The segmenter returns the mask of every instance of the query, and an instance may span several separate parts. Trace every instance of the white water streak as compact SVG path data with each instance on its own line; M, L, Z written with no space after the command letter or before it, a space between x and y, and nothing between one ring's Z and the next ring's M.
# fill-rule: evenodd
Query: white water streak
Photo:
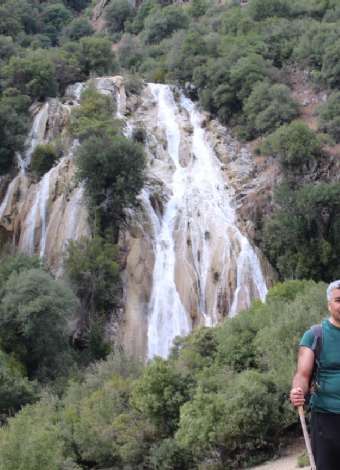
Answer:
M189 314L184 307L176 287L175 272L176 263L183 262L177 258L185 253L176 253L176 237L182 230L187 232L185 238L190 240L193 269L196 275L199 311L206 325L214 325L220 317L219 298L229 296L230 312L222 312L232 316L242 308L248 307L255 296L264 300L267 290L266 283L257 257L249 242L241 233L236 225L236 216L220 170L220 164L207 139L205 129L201 127L202 116L190 100L182 96L179 104L175 103L173 95L169 87L165 85L149 84L150 89L157 104L158 114L158 126L165 131L167 142L167 153L175 167L170 183L163 178L160 171L158 175L164 184L168 184L169 198L157 231L155 245L155 263L153 275L153 285L149 310L148 337L148 358L158 355L166 357L175 336L188 334L191 329ZM180 144L187 117L194 131L191 138L191 161L184 166L180 163ZM230 292L230 279L236 279L236 288ZM208 290L214 301L208 300ZM143 204L150 216L152 211ZM213 274L217 278L212 282Z

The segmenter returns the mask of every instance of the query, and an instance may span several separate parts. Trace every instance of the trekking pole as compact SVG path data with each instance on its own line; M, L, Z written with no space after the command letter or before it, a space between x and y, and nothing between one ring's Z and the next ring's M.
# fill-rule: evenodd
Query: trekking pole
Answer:
M303 433L304 438L307 451L311 468L311 470L316 470L316 466L314 458L312 451L311 444L306 424L304 411L303 406L299 406L298 409L299 416Z

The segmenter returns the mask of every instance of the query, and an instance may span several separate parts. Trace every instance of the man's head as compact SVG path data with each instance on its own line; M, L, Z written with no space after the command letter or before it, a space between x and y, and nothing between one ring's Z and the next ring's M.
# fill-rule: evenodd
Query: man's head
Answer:
M332 318L336 324L336 326L340 326L340 279L329 284L327 291L328 309L330 313Z

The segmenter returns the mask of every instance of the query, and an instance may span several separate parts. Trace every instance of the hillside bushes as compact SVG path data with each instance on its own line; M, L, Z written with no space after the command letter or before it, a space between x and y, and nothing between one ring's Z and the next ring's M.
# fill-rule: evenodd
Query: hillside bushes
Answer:
M295 366L298 341L305 329L317 322L326 314L325 285L304 281L293 281L277 285L269 294L267 303L255 302L249 310L215 328L201 328L186 338L178 340L169 360L155 359L143 368L117 353L90 368L81 382L73 381L59 400L48 395L33 406L27 406L0 431L0 469L28 468L36 470L38 459L50 458L48 468L91 468L95 466L160 469L199 470L203 465L218 469L239 469L259 461L274 452L288 428L292 428L297 421L296 414L288 403L287 396ZM25 446L19 444L23 434L31 437L25 440ZM49 450L42 452L47 444Z

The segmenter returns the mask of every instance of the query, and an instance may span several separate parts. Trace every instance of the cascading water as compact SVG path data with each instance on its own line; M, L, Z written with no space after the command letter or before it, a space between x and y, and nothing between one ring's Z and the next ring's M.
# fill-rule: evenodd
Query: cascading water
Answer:
M173 340L175 336L188 334L191 329L188 317L177 290L174 276L176 259L175 252L175 242L173 234L175 229L176 218L181 206L181 201L185 187L184 181L185 175L179 163L179 154L180 134L177 122L172 95L168 92L168 88L155 85L149 85L155 98L159 103L159 119L165 130L168 144L168 153L175 167L171 186L172 194L166 208L156 237L155 262L148 328L148 357L153 357L154 355L167 356Z
M168 86L151 84L149 88L156 102L157 110L156 121L152 125L164 131L166 138L166 153L170 163L166 166L173 168L170 176L164 172L164 164L152 169L152 175L161 181L167 189L168 199L158 225L153 223L155 234L155 260L151 298L149 306L148 333L148 358L158 355L167 357L175 336L188 334L192 327L189 313L186 309L180 295L176 275L176 266L180 264L189 265L193 273L196 290L196 308L205 325L214 325L223 313L233 315L243 308L248 307L252 299L259 298L264 299L267 291L266 283L257 257L248 240L241 233L236 225L236 217L231 202L231 198L221 174L220 164L209 143L201 124L202 116L190 100L182 96L179 103L175 102L173 94ZM193 132L185 137L191 156L184 165L181 150L184 129L188 127L188 120ZM144 196L144 209L150 219L154 217L152 205L146 205Z

